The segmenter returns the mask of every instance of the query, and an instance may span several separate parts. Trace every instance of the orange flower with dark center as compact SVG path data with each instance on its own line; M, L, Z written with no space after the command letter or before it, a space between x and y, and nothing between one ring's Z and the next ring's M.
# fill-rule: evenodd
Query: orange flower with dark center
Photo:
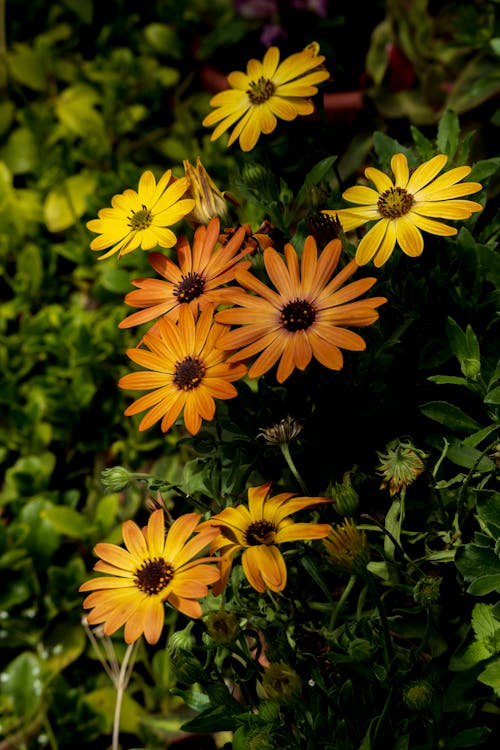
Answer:
M180 306L184 303L188 303L195 315L208 304L229 304L233 298L233 291L230 287L222 288L224 284L233 281L236 270L250 267L250 262L241 260L251 248L242 247L245 237L244 228L238 229L226 244L217 246L220 232L220 220L215 217L209 222L207 227L200 225L195 232L192 249L186 237L181 237L177 245L178 265L158 251L149 254L148 260L152 267L164 280L156 278L136 279L132 283L138 288L125 296L125 303L141 310L133 313L120 322L119 328L127 328L151 321L165 315L174 320L178 319Z
M305 369L313 357L329 369L338 370L344 365L340 348L356 351L363 351L366 345L362 337L344 326L368 326L379 318L376 308L387 301L383 296L353 301L373 286L377 279L368 277L343 286L359 267L355 261L349 262L336 276L332 277L341 256L341 242L336 239L329 242L318 257L316 242L312 236L308 236L304 245L300 266L297 253L291 244L284 245L285 261L274 248L267 248L263 254L266 271L277 292L273 290L246 270L236 271L236 278L239 284L255 294L234 290L233 300L236 306L216 313L216 321L239 326L220 339L217 345L233 352L227 362L237 362L259 355L248 370L249 378L258 377L266 372L279 360L277 375L278 382L283 383L296 367L301 370Z
M165 603L169 604L190 617L198 618L203 614L198 600L208 594L207 585L219 580L219 572L216 566L207 563L214 562L214 558L195 558L213 539L218 530L206 528L198 533L200 516L196 513L185 514L177 519L165 536L164 513L159 509L151 514L146 528L142 530L131 520L125 521L122 528L126 549L112 543L98 543L94 550L101 559L95 564L94 569L107 575L89 580L81 585L79 590L83 592L92 591L85 599L83 606L92 610L87 617L88 624L104 623L104 633L109 636L125 624L124 638L127 643L132 643L144 633L146 640L153 645L159 640L163 628Z
M144 339L145 348L128 349L127 356L146 370L128 374L121 378L118 384L121 388L135 390L151 390L126 408L125 415L129 416L148 410L139 426L139 430L145 430L161 419L161 429L165 432L170 429L182 412L187 430L194 435L200 430L202 420L213 420L215 412L215 399L230 399L238 394L232 382L241 378L247 371L243 364L228 364L226 355L217 345L217 340L226 332L227 327L213 322L213 305L206 306L196 321L189 305L181 305L179 313L179 320L177 324L167 317L160 318L157 324L157 331L146 333Z
M282 591L286 585L287 575L286 565L278 545L287 542L324 538L329 532L330 528L329 524L305 523L295 523L289 518L291 514L314 505L332 502L324 497L299 497L289 491L271 497L271 483L265 484L248 490L248 507L241 505L226 508L199 526L201 530L210 527L219 527L220 532L211 545L211 552L221 552L220 564L221 572L221 581L213 588L216 595L224 589L228 579L233 559L238 552L242 551L242 563L245 574L252 587L262 593L268 588L275 592Z

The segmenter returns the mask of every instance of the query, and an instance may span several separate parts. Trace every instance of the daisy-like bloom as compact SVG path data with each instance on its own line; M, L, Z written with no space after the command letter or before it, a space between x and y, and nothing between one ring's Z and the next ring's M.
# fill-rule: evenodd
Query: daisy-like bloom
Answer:
M255 59L248 60L246 73L239 71L232 71L227 78L230 88L216 94L210 101L210 105L216 109L206 116L202 124L209 127L217 124L210 139L214 141L235 124L228 141L228 147L238 138L242 151L251 151L262 133L269 134L276 128L278 118L291 122L299 115L310 115L315 109L309 98L317 93L317 84L328 79L330 74L322 67L325 57L318 54L318 46L310 45L303 50L288 57L280 63L280 53L277 47L272 46L266 52L262 62Z
M352 276L359 266L352 260L335 276L331 278L338 264L341 253L341 243L338 239L330 241L318 258L316 243L312 236L308 236L303 247L300 269L297 253L291 244L284 245L285 263L280 254L272 248L267 248L263 255L266 271L277 293L246 270L235 272L239 284L256 294L252 295L235 289L234 302L239 306L216 313L216 321L240 326L219 339L218 345L225 349L236 350L229 358L229 362L245 360L261 352L248 371L250 378L257 377L268 371L278 360L277 381L283 383L296 368L304 370L313 357L329 369L338 370L344 365L340 348L357 351L365 350L365 341L357 334L344 326L368 326L378 319L376 308L387 301L385 297L375 297L356 301L352 301L368 290L376 282L375 278L364 278L343 286L344 282Z
M112 248L97 260L102 260L118 253L120 257L127 254L140 247L144 250L150 250L158 246L169 248L175 245L177 237L169 227L177 223L195 207L195 201L189 197L183 198L189 187L189 178L173 179L171 170L167 170L157 183L153 173L148 170L142 174L138 186L138 191L128 189L112 198L112 208L102 208L98 213L98 219L89 220L86 225L89 230L99 234L89 245L94 252Z
M356 260L359 265L364 265L373 259L375 266L380 267L388 260L397 243L405 254L411 257L419 256L423 252L424 242L421 230L435 235L450 236L457 234L457 229L434 219L449 219L453 220L468 219L473 213L483 210L481 204L459 198L482 190L482 184L474 182L459 183L472 169L468 166L456 167L436 177L447 162L448 156L440 154L423 163L410 174L406 156L400 152L392 157L391 166L394 176L394 181L380 170L370 167L365 170L365 176L375 185L375 189L367 186L349 187L343 194L344 199L362 206L338 210L323 210L324 214L338 216L345 233L373 220L377 221L361 240L357 248Z
M119 328L127 328L151 321L165 315L175 321L179 316L180 305L187 302L195 315L208 304L228 304L232 302L234 289L220 287L233 280L236 268L247 268L251 265L250 261L241 261L249 249L242 247L245 237L244 227L237 230L226 244L218 246L220 227L219 219L214 217L209 222L207 227L200 225L195 231L192 250L186 237L181 237L177 245L177 264L158 251L149 254L148 260L153 268L164 280L155 278L137 279L132 282L137 289L127 294L125 300L126 304L141 310L128 316L119 324Z
M277 593L285 588L287 577L287 569L278 545L299 540L319 539L325 537L330 529L329 524L305 523L295 523L289 518L291 514L314 505L332 502L328 499L321 497L305 497L286 492L271 497L271 483L265 484L248 490L248 507L241 504L236 507L228 507L200 525L201 529L216 526L221 531L211 544L211 553L218 552L222 555L220 559L221 579L213 588L216 595L224 589L228 579L233 559L238 552L242 551L242 563L245 574L252 587L262 593L268 588Z
M165 602L190 617L199 618L203 612L198 600L208 594L208 585L218 581L219 573L213 559L209 557L195 557L213 540L216 530L206 528L198 533L199 513L188 513L178 518L165 536L164 514L162 510L158 510L150 515L147 527L141 530L132 520L125 521L121 529L126 549L112 543L100 543L95 546L95 553L101 558L95 565L93 569L107 575L92 579L82 584L78 590L85 592L91 591L84 601L83 606L92 610L87 617L89 625L104 623L104 633L109 636L125 624L124 637L128 644L135 642L143 632L148 643L155 644L159 639L163 628Z
M126 408L125 415L130 416L148 410L138 427L140 431L147 429L160 420L163 433L170 429L182 411L186 428L193 435L199 431L203 419L211 421L215 413L215 399L229 399L237 396L237 390L231 382L242 378L246 371L245 365L228 364L224 353L216 344L227 327L213 322L213 306L206 306L196 321L192 311L188 305L181 305L178 324L164 316L158 322L157 333L145 333L144 340L146 348L135 348L127 350L128 358L147 369L125 375L117 382L121 388L135 390L151 390Z

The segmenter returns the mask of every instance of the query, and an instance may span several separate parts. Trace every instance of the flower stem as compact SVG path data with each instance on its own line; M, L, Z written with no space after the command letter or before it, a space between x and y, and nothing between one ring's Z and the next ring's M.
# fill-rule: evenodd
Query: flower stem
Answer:
M356 581L357 577L356 575L351 575L347 584L344 589L340 598L337 603L337 604L332 613L330 622L328 628L330 632L334 630L336 622L341 611Z
M392 646L387 619L383 605L374 581L369 571L366 571L366 575L364 577L367 587L379 614L383 635L382 644L384 660L384 665L388 674L390 665L390 657L392 653Z
M288 444L284 443L280 443L280 448L289 468L304 494L308 495L308 490L297 469L295 465L289 450Z
M132 662L131 659L137 641L128 645L128 646L124 656L116 686L117 695L116 696L112 738L112 750L118 750L119 746L119 733L121 709L123 698L130 676ZM130 663L130 670L129 667L129 661Z

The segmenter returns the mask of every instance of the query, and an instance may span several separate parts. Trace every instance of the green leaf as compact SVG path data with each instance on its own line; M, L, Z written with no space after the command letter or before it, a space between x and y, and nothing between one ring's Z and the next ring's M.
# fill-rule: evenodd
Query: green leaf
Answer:
M486 395L484 399L484 403L496 405L500 405L500 386L496 386L496 387L490 390Z
M53 506L44 510L43 517L50 525L60 533L75 539L80 539L86 536L93 530L93 526L83 514L72 508L65 506Z
M476 727L467 729L460 732L447 742L445 746L446 750L452 750L453 748L470 747L474 747L485 742L491 733L491 729L487 727Z
M80 624L72 625L62 622L57 624L49 630L43 644L43 661L44 671L52 677L64 670L67 666L75 661L84 651L86 644L86 636L82 626Z
M492 606L485 603L476 603L472 612L472 625L476 638L480 639L484 639L495 635L496 631L500 628L500 622L495 619L492 610Z
M42 92L46 90L47 86L47 79L44 67L43 61L39 54L25 43L14 44L12 51L7 54L9 70L14 78L22 84L34 90Z
M103 687L95 690L85 695L82 700L93 712L100 716L105 734L111 734L113 723L114 710L116 701L116 691L111 687ZM125 692L123 699L122 708L120 716L120 731L124 733L136 734L138 729L139 721L145 714L145 709Z
M467 590L470 594L479 596L490 593L500 588L500 560L491 548L487 549L482 547L478 547L472 544L468 544L458 548L455 558L455 563L465 580L472 582Z
M465 333L456 322L453 318L449 317L448 316L445 327L446 333L451 350L457 359L461 360L469 357L467 339Z
M12 702L15 713L21 717L29 717L36 711L42 699L43 693L42 671L40 662L36 655L27 651L20 654L4 669L0 683L0 695Z
M87 199L94 193L96 186L96 178L94 173L84 169L80 174L69 177L48 193L43 206L45 224L50 232L60 232L72 226L88 210Z
M440 152L447 155L451 161L454 157L459 143L460 131L459 121L456 113L449 109L444 112L439 121L437 137L437 147Z
M45 514L51 510L57 511L58 507L48 500L41 498L35 498L24 505L20 515L20 519L25 525L27 532L23 540L23 545L37 561L40 565L45 565L49 562L60 543L60 537L57 531L46 521Z
M479 674L477 679L482 683L492 687L496 695L500 698L500 658L497 658L486 666L486 668Z
M444 401L432 401L422 405L420 409L425 416L446 426L450 429L467 432L480 430L481 426L478 422L463 412L459 407Z
M70 132L82 137L90 135L104 135L104 123L101 114L94 109L99 100L99 95L94 89L83 84L75 84L64 89L55 101L55 110L60 121Z

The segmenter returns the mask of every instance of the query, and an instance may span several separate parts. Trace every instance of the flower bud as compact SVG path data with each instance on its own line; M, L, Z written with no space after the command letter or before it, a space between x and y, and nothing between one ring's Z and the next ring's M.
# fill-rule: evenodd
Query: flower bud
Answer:
M380 486L381 489L389 488L391 497L402 489L407 487L424 471L425 467L423 460L427 455L421 450L416 448L409 442L404 442L396 441L394 445L388 446L387 454L378 453L380 461L378 472L383 476L383 480Z
M113 468L104 469L101 473L101 481L106 489L112 492L118 492L124 490L128 485L133 475L128 470L121 466L111 467Z
M343 475L342 483L335 483L329 487L327 493L335 502L335 508L338 513L343 516L354 516L359 504L359 495L352 485L349 471Z
M191 632L194 624L191 620L183 630L172 633L168 638L167 649L172 657L179 649L186 652L191 652L196 642L195 638Z
M194 199L195 205L191 212L186 216L185 219L193 224L208 224L211 218L217 217L226 220L228 212L228 205L224 194L220 191L206 171L198 155L195 168L185 159L183 164L186 177L189 179L190 186L185 197Z
M413 597L415 601L425 607L429 607L439 601L440 591L440 586L442 581L442 577L428 577L426 576L418 581L413 590Z
M434 694L434 690L429 682L423 679L411 682L404 688L403 695L404 701L409 708L417 712L426 710L431 706Z
M481 371L481 365L480 361L476 358L466 358L460 361L461 372L466 379L472 381L476 381Z
M331 528L329 534L323 541L327 554L332 564L351 574L360 574L364 572L370 559L370 550L364 530L360 530L349 518L345 518L341 524Z
M268 173L264 166L256 162L249 162L244 165L242 172L242 178L246 185L257 192L261 192L267 183L268 177Z

